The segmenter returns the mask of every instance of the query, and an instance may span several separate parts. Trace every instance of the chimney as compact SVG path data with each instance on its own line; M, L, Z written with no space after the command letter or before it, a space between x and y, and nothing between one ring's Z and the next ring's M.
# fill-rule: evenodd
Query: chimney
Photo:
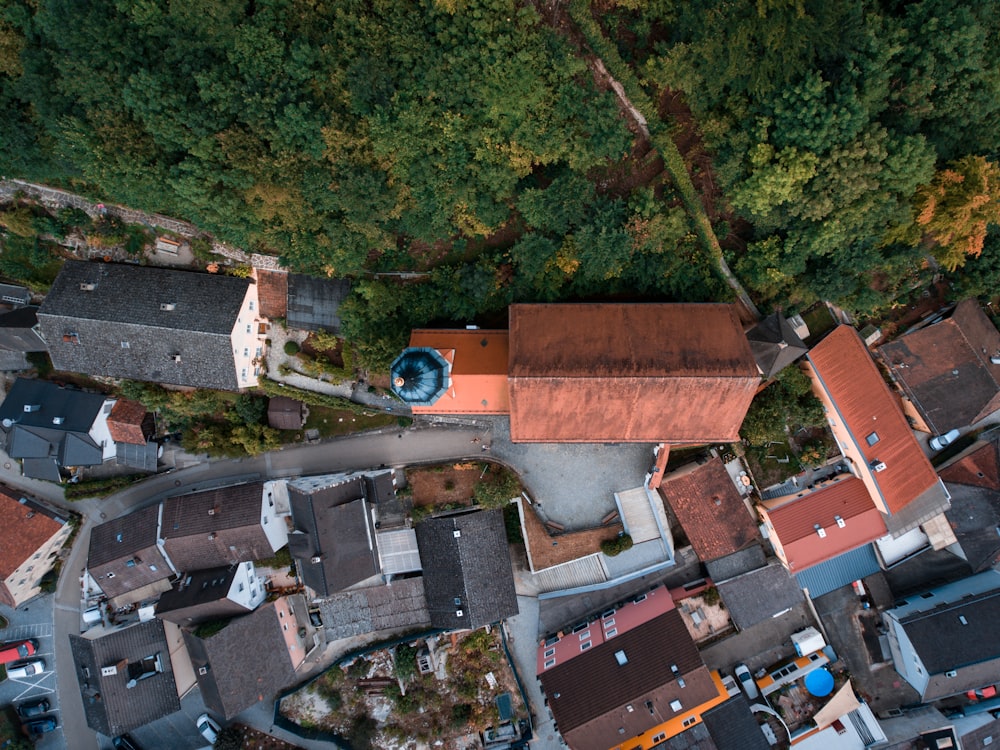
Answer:
M171 358L173 362L178 363L182 362L181 361L181 355L178 351L178 353L174 353Z
M176 308L176 303L160 303L159 308L162 311L174 311Z
M58 416L57 417L53 417L52 422L53 425L62 425L64 422L64 417Z
M94 291L96 287L96 283L79 283L80 290L85 292Z
M64 343L79 344L79 338L77 332L68 332L63 335L62 340Z
M24 413L31 413L40 411L41 406L38 404L25 404L23 408Z
M826 537L826 532L824 528L818 524L814 524L814 529L819 537L821 539Z

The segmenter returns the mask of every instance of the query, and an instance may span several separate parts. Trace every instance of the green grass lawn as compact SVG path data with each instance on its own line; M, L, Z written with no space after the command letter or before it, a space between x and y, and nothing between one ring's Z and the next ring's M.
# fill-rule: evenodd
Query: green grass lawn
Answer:
M746 450L746 458L753 476L761 490L772 485L780 483L802 471L798 459L790 449L787 443L782 443L763 447L751 447ZM779 463L778 459L783 460L789 458L788 463Z
M319 406L309 406L309 415L304 428L318 430L322 438L339 436L398 424L398 416L376 412L367 412L356 414L348 411Z

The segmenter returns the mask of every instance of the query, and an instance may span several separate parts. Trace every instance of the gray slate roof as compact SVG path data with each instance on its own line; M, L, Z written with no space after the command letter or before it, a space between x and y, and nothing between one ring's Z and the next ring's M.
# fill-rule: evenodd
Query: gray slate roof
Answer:
M772 377L806 353L808 348L797 335L781 313L777 312L764 319L746 334L755 359L765 378Z
M311 488L308 482L289 483L288 492L292 515L297 533L289 534L289 550L297 562L306 585L321 596L327 596L380 573L374 529L370 521L370 505L365 498L365 476L357 475L339 481L334 479L330 485Z
M710 709L702 714L702 718L718 750L769 750L769 745L750 709L750 705L744 695L740 694L730 698L723 703Z
M46 351L46 344L33 329L37 322L37 306L28 306L0 314L0 348L13 351L28 352Z
M717 559L705 563L709 577L716 583L730 579L743 574L763 567L766 563L766 557L760 545L755 543L754 545Z
M478 510L424 520L416 526L416 531L430 617L433 626L448 629L474 629L517 614L518 608L502 510Z
M422 576L393 581L392 586L379 586L360 588L339 592L320 600L319 605L328 642L385 630L404 628L427 628L430 624Z
M237 562L267 559L273 556L274 552L261 524L263 493L263 483L251 483L220 488L168 498L164 501L161 534L163 545L178 571L185 572L225 566Z
M234 390L239 387L230 338L251 281L247 279L131 265L70 261L65 264L39 311L39 323L56 369L98 375L151 381L190 386ZM173 309L163 310L160 305L174 305ZM92 290L84 290L82 286L94 285ZM251 319L240 323L253 324Z
M0 284L0 302L18 305L27 305L31 300L31 293L26 287L8 284Z
M804 596L800 586L783 565L773 562L765 567L716 584L719 592L734 623L742 630L769 619L777 613L798 605L804 601Z
M347 297L351 290L351 281L344 279L325 279L297 274L289 274L288 279L287 306L287 322L289 327L310 330L327 330L338 334L340 329L339 306Z
M259 607L254 613L232 619L222 630L207 638L199 638L188 632L183 633L206 707L229 719L261 700L270 701L282 689L294 681L295 675L274 602ZM297 627L294 618L288 627ZM199 674L204 666L206 674Z
M93 638L73 634L69 637L88 726L107 736L119 735L181 710L162 622L155 619ZM130 673L134 676L142 670L141 661L157 654L161 671L138 681L129 689ZM115 674L103 675L102 668L120 665Z

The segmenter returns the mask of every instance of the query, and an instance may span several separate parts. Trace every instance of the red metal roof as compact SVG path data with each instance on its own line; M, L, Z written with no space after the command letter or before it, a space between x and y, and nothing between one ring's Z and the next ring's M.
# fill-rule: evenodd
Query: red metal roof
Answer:
M760 378L755 361L732 305L721 304L551 304L510 306L510 399L512 440L522 442L633 442L662 441L677 444L735 440Z
M802 497L793 499L780 507L761 510L783 550L786 563L792 572L798 572L868 543L886 534L886 528L880 513L873 503L863 482L855 477L849 476L821 488L803 493ZM823 529L825 536L821 537L816 528L817 524ZM842 528L837 524L837 515L845 522Z
M886 464L884 470L871 474L884 505L895 514L935 484L938 478L912 433L896 397L890 390L857 332L852 327L841 325L809 352L808 357L821 387L835 406L836 414L828 415L846 426L857 449L867 463L878 462ZM867 437L875 432L878 439L872 446L868 444Z
M413 413L443 413L504 414L509 412L509 402L507 372L509 345L509 338L507 330L414 330L411 334L410 347L430 347L437 350L451 365L451 387L431 406L413 406Z

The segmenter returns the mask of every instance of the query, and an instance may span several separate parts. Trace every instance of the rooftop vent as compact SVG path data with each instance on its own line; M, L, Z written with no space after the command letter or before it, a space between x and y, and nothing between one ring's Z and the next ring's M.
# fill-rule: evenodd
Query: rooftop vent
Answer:
M845 520L840 516L836 514L834 518L839 528L843 528L847 525L846 524Z
M996 365L1000 365L1000 354L990 357L990 363Z
M311 556L310 562L313 564L318 564L322 562L322 555L316 555L312 557Z
M101 675L105 677L112 676L117 674L117 667L113 665L111 666L101 667Z
M465 615L464 614L463 610L459 609L455 612L456 617L462 617Z
M55 425L62 425L65 421L64 417L58 416L57 417L53 417L52 422Z
M461 531L457 529L453 531L453 534L454 538L460 538L461 536Z
M40 410L41 406L37 404L25 404L22 410L26 413L31 413L36 412Z
M203 676L208 674L208 670L206 666L202 666L198 668L198 674Z
M814 524L814 529L820 538L826 538L826 532L824 528L818 524Z
M878 472L884 471L887 467L885 463L880 461L877 459L873 459L870 463L870 467L873 471Z
M162 311L174 311L176 308L176 303L160 303L159 308Z
M208 509L208 515L213 517L216 513L216 509L213 507Z
M211 532L208 536L209 541L214 541L217 537L217 533L215 532Z
M96 283L80 283L79 287L81 291L89 292L90 291L94 291L96 288Z
M628 663L628 659L623 649L615 652L615 657L617 662L619 666L623 666Z
M176 353L171 356L173 362L178 363L182 362L181 361L181 355L180 353Z

